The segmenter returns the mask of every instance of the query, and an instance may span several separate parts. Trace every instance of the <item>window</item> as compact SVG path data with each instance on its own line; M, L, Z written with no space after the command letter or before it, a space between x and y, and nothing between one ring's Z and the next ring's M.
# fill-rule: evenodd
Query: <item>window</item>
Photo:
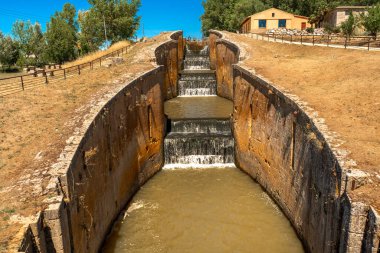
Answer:
M266 28L266 22L268 21L264 20L259 20L259 28Z
M286 28L286 20L284 19L280 19L278 25L279 28Z
M275 17L275 13L272 13L272 17Z
M351 12L352 11L345 11L345 16L349 16Z

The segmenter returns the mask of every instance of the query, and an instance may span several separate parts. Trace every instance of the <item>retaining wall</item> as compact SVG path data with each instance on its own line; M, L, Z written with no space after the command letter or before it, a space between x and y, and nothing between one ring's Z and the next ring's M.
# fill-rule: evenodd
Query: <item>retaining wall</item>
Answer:
M19 252L97 252L112 227L114 222L131 198L146 181L162 168L164 160L163 153L163 142L165 130L164 101L177 94L168 92L174 87L183 52L182 32L172 33L169 40L156 49L155 53L158 63L162 64L128 84L118 92L107 97L96 106L97 110L89 116L82 129L69 139L66 147L55 167L57 178L51 185L51 189L56 191L56 196L49 198L49 207L40 214L37 222L27 227Z
M179 78L178 73L182 68L184 56L184 51L185 45L182 32L178 32L172 35L173 40L164 44L157 48L156 53L155 51L157 65L161 65L166 66L165 70L165 74L163 87L163 91L164 99L167 100L174 98L178 96L177 90L177 86Z
M233 100L233 75L231 74L233 70L233 64L238 63L239 59L239 49L231 43L227 41L222 39L217 39L222 36L219 32L214 32L210 34L209 42L210 40L210 53L211 69L216 70L217 88L217 95L232 100Z
M365 184L366 180L362 173L347 166L348 162L340 155L338 150L331 148L328 135L323 131L325 127L297 98L282 92L273 84L240 65L233 65L245 57L240 55L241 51L237 45L223 38L223 33L211 30L210 41L211 60L219 78L218 94L234 101L233 128L235 140L235 159L237 166L260 183L281 208L293 225L308 252L379 252L379 217L375 210L364 203L352 202L349 197L349 192Z

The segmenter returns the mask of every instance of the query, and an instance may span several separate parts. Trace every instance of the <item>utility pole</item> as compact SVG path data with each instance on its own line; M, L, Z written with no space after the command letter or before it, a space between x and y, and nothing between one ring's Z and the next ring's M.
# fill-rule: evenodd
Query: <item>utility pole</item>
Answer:
M103 15L103 19L104 23L103 21L104 25L104 30L105 34L106 46L108 49L108 43L107 32L105 18L104 13Z

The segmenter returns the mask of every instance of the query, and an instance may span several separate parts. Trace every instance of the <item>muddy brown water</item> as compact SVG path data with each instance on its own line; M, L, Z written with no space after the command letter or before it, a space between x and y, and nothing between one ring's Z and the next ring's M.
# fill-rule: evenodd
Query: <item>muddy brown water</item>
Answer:
M115 227L103 250L107 253L116 252L262 252L293 253L304 252L301 244L289 222L283 214L258 184L245 174L235 168L210 168L206 169L186 169L164 170L160 172L145 185L134 197L122 220Z
M216 96L201 96L199 97L179 97L170 100L165 103L165 114L167 114L170 119L199 118L199 119L206 118L229 118L233 111L233 102L229 100Z

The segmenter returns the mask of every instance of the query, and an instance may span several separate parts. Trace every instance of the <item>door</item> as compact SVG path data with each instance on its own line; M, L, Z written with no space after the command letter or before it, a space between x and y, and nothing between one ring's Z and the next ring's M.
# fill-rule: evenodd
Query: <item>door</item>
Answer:
M301 30L305 30L306 28L306 22L302 22L301 25Z

